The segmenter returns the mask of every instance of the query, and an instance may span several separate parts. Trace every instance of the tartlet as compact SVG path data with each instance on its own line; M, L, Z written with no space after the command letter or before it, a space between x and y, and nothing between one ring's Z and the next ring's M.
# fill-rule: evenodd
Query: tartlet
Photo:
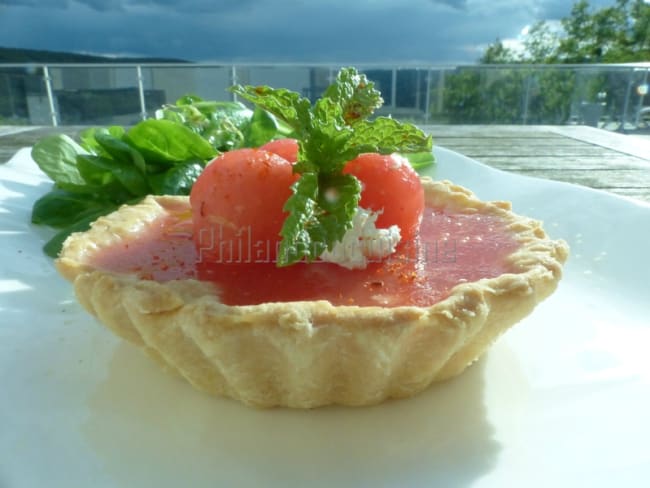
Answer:
M128 206L97 220L87 232L70 235L55 263L60 273L74 284L75 293L82 306L117 335L138 346L172 372L178 373L199 390L240 400L245 404L263 407L281 406L309 408L332 404L361 406L379 403L389 398L410 397L434 383L458 375L484 352L497 337L528 314L557 288L563 268L569 249L563 241L549 239L539 222L513 213L508 202L482 202L471 191L448 182L422 178L426 206L443 212L495 217L501 220L518 247L507 257L509 272L453 286L441 299L428 306L372 306L334 305L326 300L274 302L232 306L222 302L217 284L192 277L162 281L96 266L93 260L103 250L129 241L170 212L189 212L188 197L148 197L139 204Z

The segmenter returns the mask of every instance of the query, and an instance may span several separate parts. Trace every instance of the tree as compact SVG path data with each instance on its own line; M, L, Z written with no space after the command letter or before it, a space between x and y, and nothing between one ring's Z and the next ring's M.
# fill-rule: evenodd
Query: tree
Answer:
M519 61L518 57L514 51L510 48L506 47L500 39L497 39L494 44L489 45L482 57L480 59L480 64L505 64L514 63Z
M537 22L523 39L523 51L519 52L504 46L501 40L497 39L494 44L489 45L479 62L484 64L521 62L536 63L610 63L644 61L650 60L650 3L646 0L617 0L614 6L606 7L593 11L588 0L579 0L573 6L569 16L561 20L562 31L553 30L550 23L546 21Z
M557 32L552 29L548 22L543 21L539 21L530 28L523 41L524 49L522 59L527 62L544 63L552 63L560 43Z

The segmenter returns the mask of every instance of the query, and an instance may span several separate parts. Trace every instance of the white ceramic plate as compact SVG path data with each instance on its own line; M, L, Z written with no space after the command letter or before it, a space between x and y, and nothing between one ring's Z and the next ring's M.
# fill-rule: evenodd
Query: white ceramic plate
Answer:
M572 254L559 290L530 316L505 335L484 358L457 379L433 387L417 397L369 408L327 408L310 411L249 409L233 401L205 396L178 379L161 373L156 364L100 326L75 303L70 285L57 276L52 264L39 250L49 232L28 224L32 202L50 186L23 149L0 172L0 487L177 487L182 486L267 487L383 487L638 486L650 475L650 353L650 309L648 287L648 245L650 241L650 207L588 189L502 173L439 147L436 175L470 187L484 199L511 199L517 212L543 219L550 235L570 242Z

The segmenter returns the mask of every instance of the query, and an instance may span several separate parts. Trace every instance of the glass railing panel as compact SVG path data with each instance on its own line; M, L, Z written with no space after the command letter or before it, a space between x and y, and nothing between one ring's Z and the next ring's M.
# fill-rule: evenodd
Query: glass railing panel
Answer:
M579 124L619 131L637 130L637 116L645 103L645 96L638 93L647 78L648 69L625 65L597 65L574 67L564 69L548 66L537 71L548 80L545 98L552 100L546 105L552 105L569 111L569 116L566 120L562 117L558 123ZM543 123L553 123L552 119Z
M444 74L444 78L442 95L441 114L447 123L454 124L484 124L494 120L494 104L489 103L490 89L496 78L492 72L489 76L487 70L471 66L459 67Z
M576 108L572 102L576 78L574 69L559 66L553 69L547 69L543 67L529 66L518 69L518 79L520 83L521 95L521 115L519 123L527 125L561 125L571 123Z
M173 103L184 95L195 95L207 100L232 100L232 96L227 90L232 83L232 68L221 66L204 66L187 64L189 65L157 66L143 66L141 69L143 80L146 116L153 117L155 110L165 103Z
M442 99L438 104L447 123L458 124L566 124L572 115L571 94L574 90L574 70L561 68L551 70L534 66L506 65L504 66L472 66L460 67L440 74L444 88Z
M0 125L52 125L50 106L46 91L42 68L26 66L18 67L0 67Z
M639 67L635 68L631 68L627 78L627 84L624 99L624 104L622 118L622 126L623 130L650 129L650 96L649 92L650 78L650 66L643 68Z
M450 68L429 68L427 75L427 86L428 100L425 101L427 109L424 114L425 118L423 122L430 124L445 124L449 123L449 119L445 109L445 86L447 75L453 70Z
M62 66L49 68L55 107L58 114L58 122L62 125L129 125L137 122L141 116L140 95L136 66L131 66L93 65L91 66Z

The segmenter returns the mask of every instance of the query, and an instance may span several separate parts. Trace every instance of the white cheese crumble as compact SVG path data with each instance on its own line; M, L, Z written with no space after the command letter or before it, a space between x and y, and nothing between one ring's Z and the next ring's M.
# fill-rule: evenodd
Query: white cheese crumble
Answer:
M353 226L344 234L343 239L335 244L332 250L323 252L319 258L323 261L334 263L349 269L365 268L373 260L380 260L395 252L396 247L401 238L400 228L396 225L386 228L378 229L375 224L379 214L359 207L353 218Z

